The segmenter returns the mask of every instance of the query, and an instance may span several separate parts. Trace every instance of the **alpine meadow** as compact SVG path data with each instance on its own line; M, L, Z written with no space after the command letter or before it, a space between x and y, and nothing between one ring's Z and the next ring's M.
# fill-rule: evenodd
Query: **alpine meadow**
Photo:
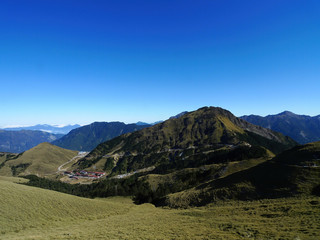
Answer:
M182 239L199 239L320 240L320 81L319 41L320 2L316 0L302 1L250 1L138 0L124 1L95 0L44 1L38 0L5 0L0 2L0 78L2 98L0 125L0 240L87 239Z

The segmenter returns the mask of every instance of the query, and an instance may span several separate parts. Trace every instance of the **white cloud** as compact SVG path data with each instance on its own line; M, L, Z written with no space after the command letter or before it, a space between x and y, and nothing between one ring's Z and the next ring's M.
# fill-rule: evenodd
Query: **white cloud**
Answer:
M7 128L14 128L25 127L29 127L33 125L8 125L0 127L4 129Z

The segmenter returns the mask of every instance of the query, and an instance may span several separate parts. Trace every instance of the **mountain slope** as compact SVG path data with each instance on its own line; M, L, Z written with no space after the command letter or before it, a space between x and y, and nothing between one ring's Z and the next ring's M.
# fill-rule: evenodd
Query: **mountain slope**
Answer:
M52 174L56 172L58 167L62 164L66 162L77 155L78 153L75 151L64 149L53 145L49 143L41 143L35 147L14 157L8 158L1 166L0 171L0 175L8 176L12 176L34 174L39 175Z
M127 124L120 122L95 122L93 123L73 130L68 134L57 140L51 143L57 146L68 149L82 151L90 151L96 147L97 145L120 135L142 129L151 125L147 125Z
M30 149L35 146L43 142L51 142L61 137L63 135L57 134L53 134L45 132L39 131L24 130L16 131L12 131L0 130L0 150L1 152L5 152L20 153Z
M125 134L116 138L101 144L96 148L84 159L79 161L80 167L89 167L95 164L116 172L125 172L160 164L169 163L173 161L180 161L193 158L197 161L199 154L205 152L205 155L212 154L218 149L224 147L226 151L234 148L243 142L253 145L265 147L276 153L295 145L296 144L293 140L271 130L256 126L236 117L228 111L220 108L206 107L193 112L189 112L178 118L170 119L162 123L156 125L133 133Z
M124 214L128 209L128 205L119 203L95 199L89 199L83 198L48 190L31 187L7 181L0 177L0 204L1 208L0 221L1 239L9 239L4 234L12 233L11 239L26 239L24 233L20 237L16 236L20 231L33 230L37 227L43 233L41 237L37 236L36 239L47 239L46 233L42 229L49 229L53 226L58 226L62 227L65 225L72 226L75 219L80 222L88 220L90 215L100 219L111 215ZM60 238L62 234L55 228L56 236L50 239L54 239ZM36 236L31 234L28 239L34 239Z
M224 177L201 184L197 187L181 192L168 195L162 204L169 205L173 207L184 207L192 205L203 205L218 200L228 199L247 200L267 198L273 198L286 197L298 195L315 195L320 196L320 142L316 142L301 146L297 146L282 153L271 160L243 171L237 172L228 176Z
M13 183L4 180L0 176L0 227L1 239L9 240L26 239L39 239L43 240L56 239L178 239L219 239L223 240L238 239L299 239L317 239L320 224L319 213L320 198L263 200L246 202L230 201L202 208L175 209L155 208L152 204L134 205L129 198L86 199L57 192Z
M288 111L286 111L276 115L270 115L263 117L255 115L243 116L241 118L251 123L280 132L285 135L289 136L298 142L303 144L320 140L320 115L318 116L312 117L304 115L298 115Z

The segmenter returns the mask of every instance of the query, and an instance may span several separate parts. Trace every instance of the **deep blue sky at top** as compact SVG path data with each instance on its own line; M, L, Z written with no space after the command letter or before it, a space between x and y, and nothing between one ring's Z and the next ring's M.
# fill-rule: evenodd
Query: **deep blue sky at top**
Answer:
M299 1L293 0L242 1L214 0L203 1L145 0L84 1L58 0L1 0L0 5L0 83L2 99L0 125L47 123L53 124L74 123L86 124L95 121L111 121L118 120L127 122L144 121L151 122L167 118L185 110L194 110L203 106L218 106L228 109L236 115L252 114L267 115L289 110L299 114L320 115L320 0Z

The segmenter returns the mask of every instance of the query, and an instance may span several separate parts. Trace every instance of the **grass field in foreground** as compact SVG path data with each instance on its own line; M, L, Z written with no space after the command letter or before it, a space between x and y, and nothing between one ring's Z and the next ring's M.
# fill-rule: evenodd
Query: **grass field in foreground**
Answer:
M1 178L0 183L0 239L251 239L320 239L320 198L316 197L280 199L274 200L265 200L246 202L237 201L219 202L217 204L204 207L179 210L180 209L171 209L155 208L152 204L134 205L130 199L117 197L105 199L87 199L51 191L17 184L12 178Z

